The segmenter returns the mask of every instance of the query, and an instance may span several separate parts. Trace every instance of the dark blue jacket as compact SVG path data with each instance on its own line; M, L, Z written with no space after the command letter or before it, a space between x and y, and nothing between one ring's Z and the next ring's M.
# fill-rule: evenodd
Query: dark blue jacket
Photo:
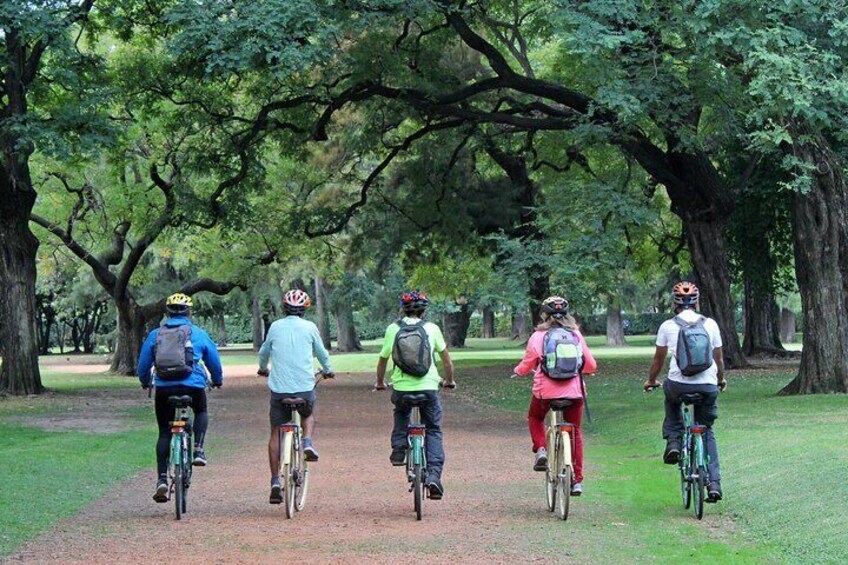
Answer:
M204 330L192 324L187 316L175 315L168 318L163 324L172 327L188 324L192 326L191 339L194 351L194 369L191 375L181 380L163 381L152 372L154 363L154 350L159 329L154 329L147 337L142 347L138 363L138 377L142 385L148 386L153 375L156 387L185 386L196 388L206 388L206 375L203 365L209 370L213 385L221 385L223 381L223 374L221 361L215 344Z

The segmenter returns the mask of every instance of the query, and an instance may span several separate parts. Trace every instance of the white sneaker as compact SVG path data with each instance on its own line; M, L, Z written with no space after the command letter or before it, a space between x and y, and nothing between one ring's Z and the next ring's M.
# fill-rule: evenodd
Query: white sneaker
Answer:
M533 469L537 471L545 472L547 468L548 457L547 452L545 448L540 448L535 455L535 461Z
M572 484L571 489L571 496L578 496L582 495L583 491L582 483L578 482Z

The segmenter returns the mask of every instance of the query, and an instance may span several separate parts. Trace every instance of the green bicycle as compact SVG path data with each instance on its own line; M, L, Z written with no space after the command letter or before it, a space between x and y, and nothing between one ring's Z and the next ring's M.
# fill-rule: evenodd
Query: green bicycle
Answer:
M168 472L169 482L169 493L173 493L173 498L175 502L175 519L180 520L187 511L187 500L188 492L191 482L193 452L191 409L192 400L191 396L173 396L168 398L168 403L175 408L174 420L170 422L172 435L171 436Z
M693 418L693 406L701 402L703 398L699 392L681 395L684 426L680 458L678 464L681 482L681 492L684 508L688 509L692 506L697 519L702 519L706 497L706 491L708 479L708 469L709 458L706 452L703 435L706 431L706 426L694 423Z

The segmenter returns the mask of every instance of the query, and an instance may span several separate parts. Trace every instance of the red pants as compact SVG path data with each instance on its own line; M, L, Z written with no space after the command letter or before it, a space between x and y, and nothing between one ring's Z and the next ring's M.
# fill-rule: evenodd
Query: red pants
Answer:
M582 420L583 404L582 399L574 399L571 406L563 410L563 417L566 421L575 425L574 438L573 459L575 482L583 482L583 443L582 430L580 426ZM532 396L528 413L529 429L533 444L533 452L546 447L545 419L549 408L549 400L543 400Z

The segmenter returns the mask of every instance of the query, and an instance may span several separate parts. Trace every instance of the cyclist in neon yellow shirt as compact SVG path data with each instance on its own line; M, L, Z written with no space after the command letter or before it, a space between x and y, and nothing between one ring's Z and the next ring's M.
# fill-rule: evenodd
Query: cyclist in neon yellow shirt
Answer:
M423 320L429 301L425 294L417 291L411 291L401 295L402 318L387 327L377 367L375 390L386 390L385 375L389 357L393 358L395 364L391 378L393 385L392 401L394 405L394 424L391 436L391 463L395 466L405 465L407 427L412 407L402 401L403 393L415 392L428 396L428 402L420 407L421 419L426 428L426 454L428 475L425 479L431 499L441 499L444 491L441 481L441 475L445 457L443 448L441 426L442 412L438 391L441 385L447 388L455 388L452 362L442 332L437 325ZM418 343L423 343L422 348L427 347L430 351L423 351L415 367L408 368L406 373L397 363L406 364L396 345L398 334L404 331L401 335L414 334L418 326L426 333L427 339ZM433 361L434 353L439 354L444 366L445 378L443 384Z

